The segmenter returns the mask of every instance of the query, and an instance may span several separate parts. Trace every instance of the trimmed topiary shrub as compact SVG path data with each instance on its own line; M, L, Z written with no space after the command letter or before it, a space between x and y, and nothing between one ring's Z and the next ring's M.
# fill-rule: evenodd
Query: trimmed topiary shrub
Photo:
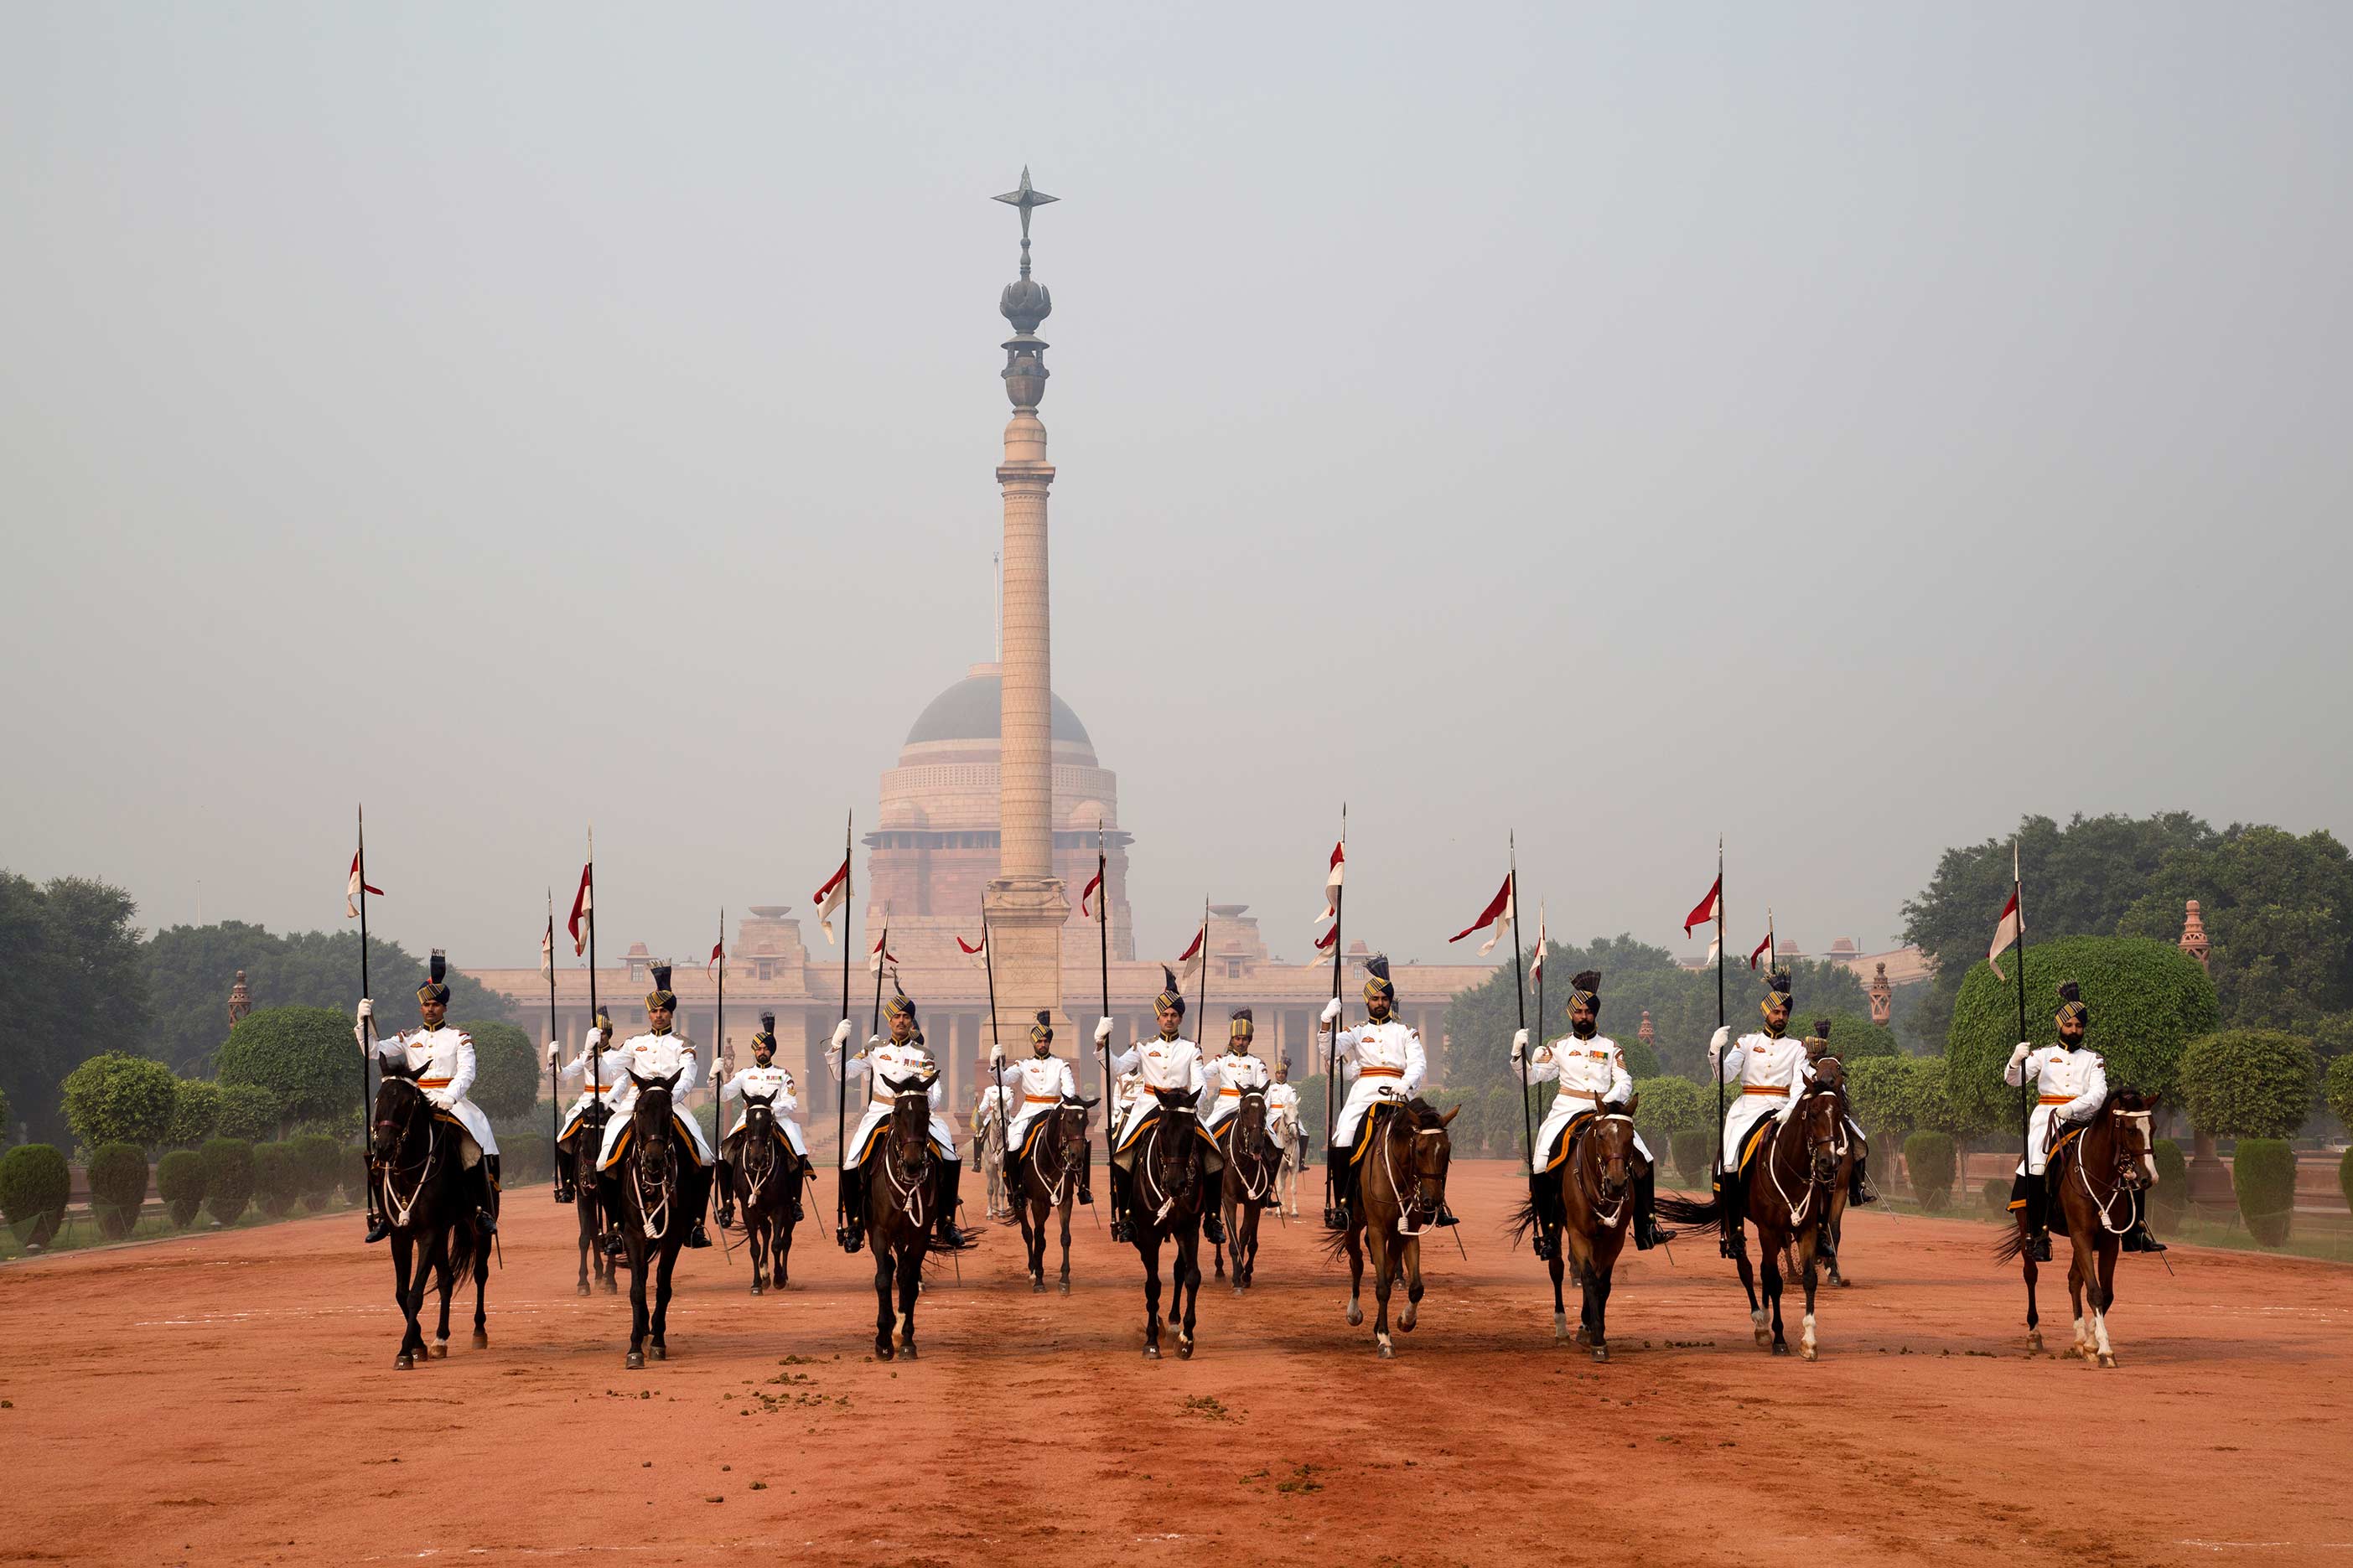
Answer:
M1654 1150L1678 1131L1705 1128L1713 1110L1698 1085L1679 1077L1662 1076L1638 1079L1634 1086L1637 1102L1635 1115L1637 1129Z
M2177 1229L2187 1209L2189 1195L2186 1158L2178 1142L2170 1139L2158 1139L2151 1147L2158 1180L2149 1194L2148 1209L2152 1226L2169 1232Z
M177 1079L164 1063L121 1052L106 1052L85 1060L63 1079L62 1089L64 1115L79 1144L90 1151L119 1141L144 1147L162 1142L169 1131L174 1110Z
M315 1132L292 1141L298 1173L298 1185L304 1205L313 1212L322 1212L331 1204L341 1175L343 1148L336 1140Z
M367 1150L355 1145L339 1145L337 1166L339 1184L343 1196L348 1203L356 1205L365 1203L368 1178Z
M1831 1015L1830 1053L1850 1066L1863 1059L1903 1056L1900 1045L1892 1031L1873 1024L1866 1014L1841 1012ZM1803 1032L1811 1035L1813 1020L1810 1017L1802 1021Z
M1638 1080L1656 1078L1662 1074L1660 1060L1653 1047L1637 1037L1618 1041L1630 1077Z
M2339 1057L2329 1064L2324 1081L2324 1099L2328 1108L2348 1130L2353 1130L2353 1054Z
M503 1186L544 1180L551 1173L551 1141L544 1132L532 1132L501 1140L501 1180Z
M1981 1198L1989 1213L1996 1218L2006 1217L2014 1179L2011 1175L1989 1177L1980 1186Z
M64 1153L53 1145L34 1142L13 1149L0 1158L0 1212L27 1247L46 1246L54 1235L70 1195L70 1174Z
M2349 1147L2340 1162L2339 1173L2340 1188L2345 1196L2348 1208L2353 1208L2353 1147Z
M272 1141L252 1146L253 1194L260 1209L274 1217L287 1215L300 1195L301 1174L295 1151L290 1142Z
M5 1091L0 1091L0 1151L5 1151L13 1140L13 1123L10 1114L9 1103Z
M350 1017L330 1009L306 1005L257 1009L237 1024L216 1056L216 1077L225 1089L237 1085L256 1085L270 1090L279 1114L293 1118L333 1118L356 1112L360 1103L359 1077Z
M2284 1139L2242 1138L2237 1142L2232 1162L2233 1185L2240 1211L2256 1242L2266 1247L2280 1247L2288 1238L2297 1167L2292 1145Z
M164 1142L172 1147L193 1150L216 1134L222 1107L221 1087L210 1080L184 1079L176 1080L173 1115Z
M2278 1139L2290 1138L2309 1114L2316 1090L2316 1066L2311 1046L2297 1037L2274 1030L2225 1030L2192 1039L2184 1050L2179 1069L2180 1089L2193 1128L2210 1136Z
M468 1096L494 1121L521 1116L533 1108L547 1079L545 1065L529 1036L512 1024L494 1021L472 1021L457 1025L470 1037L475 1051L478 1074Z
M1704 1192L1708 1187L1716 1138L1704 1126L1676 1131L1670 1137L1672 1157L1677 1173L1685 1189Z
M1925 1208L1939 1213L1948 1207L1956 1174L1957 1155L1954 1139L1944 1131L1926 1131L1913 1133L1905 1140L1902 1150L1913 1189Z
M250 1142L268 1139L275 1133L280 1118L280 1104L274 1091L256 1084L220 1084L215 1133L218 1137Z
M1491 1156L1499 1157L1520 1151L1524 1141L1523 1100L1519 1085L1493 1087L1487 1093L1481 1121L1483 1151Z
M254 1145L247 1140L217 1136L206 1143L200 1152L204 1168L206 1211L223 1226L233 1226L243 1215L254 1194Z
M178 1150L165 1154L155 1169L155 1184L174 1226L184 1230L193 1224L202 1205L206 1189L205 1165L202 1154L193 1150Z
M100 1147L92 1157L85 1175L90 1193L92 1211L105 1237L119 1239L133 1230L146 1197L150 1169L143 1151L135 1144L118 1141Z

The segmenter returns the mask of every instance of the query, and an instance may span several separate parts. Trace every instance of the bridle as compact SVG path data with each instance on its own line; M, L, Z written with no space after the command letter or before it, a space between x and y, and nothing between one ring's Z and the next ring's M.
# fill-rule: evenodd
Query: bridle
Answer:
M2120 1237L2133 1228L2133 1193L2153 1184L2152 1110L2114 1104L2107 1107L2104 1115L2117 1123L2134 1122L2141 1137L2138 1149L2127 1148L2120 1132L2115 1133L2115 1158L2108 1189L2105 1196L2092 1186L2086 1150L2074 1160L2077 1178L2099 1218L2104 1231ZM2121 1222L2110 1212L2121 1203ZM2088 1142L2092 1131L2087 1127L2083 1139Z
M1382 1115L1385 1123L1379 1142L1384 1173L1399 1205L1398 1234L1400 1237L1419 1236L1438 1215L1443 1204L1445 1178L1451 1145L1443 1122L1429 1127L1419 1126L1409 1102L1387 1101L1367 1113ZM1401 1143L1408 1151L1405 1162L1414 1179L1409 1188L1398 1178L1398 1149ZM1434 1151L1433 1168L1425 1168L1423 1150Z
M775 1140L774 1095L763 1097L746 1092L743 1136L738 1161L744 1181L743 1199L747 1215L755 1208L769 1180L774 1176L776 1163Z
M671 1089L678 1075L659 1079L642 1079L633 1072L628 1076L638 1090L630 1116L634 1145L627 1161L630 1169L629 1189L635 1200L644 1235L649 1241L664 1240L672 1223L672 1204L676 1192L676 1152L671 1143Z
M1789 1228L1793 1234L1802 1226L1819 1195L1826 1194L1835 1184L1837 1167L1845 1155L1844 1121L1837 1092L1828 1089L1802 1094L1791 1110L1791 1122L1809 1122L1823 1114L1812 1109L1820 1105L1827 1114L1829 1129L1819 1132L1810 1125L1800 1125L1805 1141L1802 1152L1795 1142L1788 1145L1794 1161L1802 1161L1807 1170L1802 1196L1793 1202L1782 1179L1782 1134L1788 1128L1778 1122L1774 1131L1774 1145L1767 1159L1767 1173L1776 1193L1789 1213Z
M1237 1110L1229 1122L1232 1127L1229 1163L1240 1183L1245 1202L1261 1203L1271 1189L1279 1167L1279 1157L1271 1162L1267 1155L1271 1142L1266 1128L1266 1097L1263 1089L1243 1090ZM1246 1145L1245 1133L1250 1134Z
M1182 1202L1198 1205L1199 1159L1193 1143L1198 1134L1198 1118L1190 1103L1173 1105L1155 1095L1161 1111L1147 1132L1146 1146L1136 1163L1142 1189L1148 1199L1158 1200L1151 1222L1156 1226ZM1171 1125L1180 1120L1186 1124L1181 1131Z
M910 1227L919 1236L928 1232L928 1205L932 1199L932 1154L929 1133L931 1109L927 1089L917 1080L885 1079L884 1085L893 1093L889 1154L881 1163Z
M383 1077L384 1090L387 1095L396 1085L406 1086L407 1093L393 1097L400 1101L396 1114L388 1114L381 1098L375 1126L379 1134L390 1129L394 1138L392 1158L379 1160L386 1221L396 1229L408 1229L413 1213L436 1169L438 1148L438 1119L411 1074L387 1070ZM401 1152L414 1142L420 1110L424 1112L424 1147L413 1163L404 1164L399 1158ZM404 1171L415 1171L415 1178L404 1198L397 1188Z
M1634 1126L1631 1118L1620 1112L1597 1112L1588 1122L1578 1163L1580 1183L1584 1175L1582 1163L1589 1157L1597 1171L1593 1190L1588 1200L1597 1226L1602 1229L1612 1229L1625 1218L1631 1194L1626 1171ZM1601 1148L1603 1128L1620 1127L1626 1129L1624 1146L1606 1154ZM1614 1196L1615 1206L1605 1211L1604 1201Z
M1090 1159L1085 1125L1085 1106L1064 1101L1050 1110L1054 1165L1050 1174L1033 1161L1030 1166L1047 1187L1047 1205L1050 1210L1059 1207L1075 1182L1082 1162Z

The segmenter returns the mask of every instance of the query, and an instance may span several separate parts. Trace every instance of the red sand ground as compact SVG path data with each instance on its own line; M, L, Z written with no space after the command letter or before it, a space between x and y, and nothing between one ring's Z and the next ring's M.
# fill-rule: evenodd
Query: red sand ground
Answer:
M461 1320L449 1360L396 1374L389 1263L348 1215L0 1268L0 1450L9 1460L0 1561L125 1563L550 1559L717 1563L747 1552L839 1563L1477 1563L1595 1559L1615 1564L2352 1563L2353 1268L2213 1250L2123 1260L2113 1372L2022 1352L2018 1275L1988 1263L1990 1226L1863 1213L1849 1225L1855 1287L1824 1294L1818 1363L1755 1350L1731 1270L1704 1241L1628 1262L1613 1306L1613 1363L1553 1345L1542 1268L1495 1231L1516 1182L1505 1164L1455 1169L1470 1258L1430 1247L1422 1322L1386 1366L1340 1313L1345 1277L1314 1253L1309 1229L1274 1230L1250 1297L1205 1288L1198 1358L1143 1361L1137 1260L1081 1216L1071 1298L1027 1290L1014 1233L1000 1230L924 1295L916 1363L872 1363L870 1268L805 1234L797 1289L752 1300L743 1255L689 1254L670 1320L671 1361L625 1373L626 1298L575 1296L571 1217L540 1186L510 1194L503 1272L492 1276L491 1350L470 1350ZM2043 1291L2049 1343L2067 1342L2064 1289Z

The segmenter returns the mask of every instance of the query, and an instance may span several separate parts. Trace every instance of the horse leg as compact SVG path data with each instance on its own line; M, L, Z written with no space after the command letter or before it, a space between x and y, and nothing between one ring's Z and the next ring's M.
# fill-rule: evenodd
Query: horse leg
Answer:
M1158 1307L1161 1290L1159 1273L1159 1233L1155 1226L1146 1221L1141 1222L1137 1238L1137 1245L1145 1267L1146 1315L1145 1356L1148 1359L1160 1359Z
M1043 1263L1046 1242L1040 1196L1029 1190L1026 1178L1023 1189L1012 1197L1012 1205L1018 1220L1025 1258L1025 1272L1035 1294L1044 1292Z
M475 1349L486 1349L489 1344L486 1325L485 1298L490 1267L489 1249L479 1237L474 1252L473 1276L477 1295L471 1343Z
M1755 1342L1760 1347L1770 1343L1767 1315L1760 1302L1753 1268L1744 1247L1736 1256L1738 1276L1747 1297Z
M579 1253L576 1294L584 1297L592 1294L590 1205L586 1194L575 1189L575 1205Z
M644 1349L649 1330L647 1249L648 1241L639 1235L627 1237L628 1260L632 1280L629 1295L631 1306L631 1336L624 1365L630 1370L642 1369L646 1363Z
M454 1226L441 1237L434 1264L434 1283L439 1297L439 1301L436 1337L432 1353L438 1359L447 1359L451 1300L457 1282L455 1262L452 1253Z
M1570 1343L1570 1335L1567 1326L1563 1285L1567 1267L1557 1248L1547 1263L1554 1297L1554 1321L1556 1344Z
M412 1370L414 1365L414 1351L422 1349L422 1335L416 1320L416 1310L410 1300L410 1283L412 1268L412 1239L406 1230L395 1229L391 1237L391 1247L396 1276L396 1301L404 1317L404 1330L394 1364L396 1370Z
M1403 1247L1403 1274L1407 1288L1407 1304L1398 1324L1399 1331L1411 1332L1417 1323L1419 1303L1425 1292L1419 1268L1419 1238L1405 1240Z
M1612 1256L1588 1260L1586 1276L1589 1319L1589 1342L1592 1358L1596 1363L1607 1363L1610 1358L1607 1342L1606 1323L1607 1303L1612 1288L1616 1258Z
M1818 1275L1816 1243L1810 1238L1800 1240L1799 1254L1805 1306L1801 1327L1800 1355L1809 1362L1817 1359L1816 1310Z
M895 1266L891 1247L880 1231L870 1231L874 1266L874 1285L877 1300L875 1353L878 1360L890 1361L895 1356L892 1336L895 1320L893 1291L895 1284Z
M907 1360L919 1359L915 1337L914 1310L921 1285L921 1272L925 1251L923 1238L919 1237L900 1251L897 1261L898 1308L900 1323L899 1341L902 1357Z
M749 1293L756 1297L765 1293L767 1248L767 1224L765 1216L747 1195L744 1202L743 1217L750 1266Z
M2068 1283L2073 1317L2073 1342L2069 1353L2092 1363L2095 1359L2094 1341L2085 1316L2084 1295L2090 1283L2087 1261L2090 1252L2074 1215L2069 1216L2071 1256L2068 1273Z
M773 1259L771 1277L773 1287L782 1290L789 1286L789 1258L797 1222L790 1210L786 1209L774 1221L771 1246Z
M1171 1308L1181 1306L1181 1313L1172 1309L1172 1321L1177 1328L1177 1352L1179 1359L1191 1359L1195 1346L1196 1310L1202 1276L1198 1265L1198 1224L1181 1230L1176 1238L1174 1301Z
M1763 1290L1770 1313L1771 1326L1770 1352L1777 1356L1788 1354L1782 1312L1784 1280L1780 1272L1778 1242L1767 1246L1768 1238L1760 1228L1759 1249L1763 1257Z
M1375 1278L1376 1310L1374 1325L1377 1352L1379 1359L1389 1360L1395 1358L1388 1309L1392 1289L1393 1239L1384 1227L1367 1226L1366 1234Z
M2119 1249L2119 1239L2104 1229L2100 1233L2096 1257L2097 1277L2093 1325L2097 1363L2102 1368L2114 1368L2116 1358L2107 1331L2106 1314L2115 1299L2113 1285Z
M1071 1291L1070 1253L1071 1224L1075 1204L1075 1192L1066 1192L1059 1209L1060 1259L1059 1280L1059 1293L1067 1296Z
M1352 1326L1361 1325L1364 1321L1360 1301L1365 1263L1362 1247L1363 1230L1360 1224L1353 1223L1345 1235L1345 1246L1348 1255L1350 1270L1350 1287L1345 1310L1346 1321Z
M2039 1314L2036 1295L2039 1268L2031 1254L2022 1245L2028 1234L2022 1209L2019 1214L2016 1223L2021 1242L2021 1257L2027 1300L2026 1321L2029 1348L2040 1352L2044 1347L2039 1326Z

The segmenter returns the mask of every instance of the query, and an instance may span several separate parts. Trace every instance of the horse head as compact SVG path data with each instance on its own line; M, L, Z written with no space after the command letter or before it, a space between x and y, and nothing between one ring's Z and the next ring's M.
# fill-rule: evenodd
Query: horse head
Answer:
M927 1085L920 1075L904 1079L882 1078L883 1086L893 1097L890 1126L890 1156L902 1178L912 1181L921 1173L929 1156L929 1131L932 1110Z
M1447 1129L1460 1110L1460 1106L1441 1112L1418 1096L1401 1104L1388 1119L1392 1129L1390 1137L1406 1139L1411 1144L1406 1161L1411 1172L1412 1193L1398 1194L1405 1210L1403 1220L1415 1226L1438 1215L1444 1203L1446 1181L1451 1160L1451 1136Z
M1089 1160L1089 1110L1094 1101L1081 1100L1065 1100L1051 1111L1054 1145L1065 1168L1071 1168Z
M1639 1094L1620 1112L1602 1111L1588 1134L1600 1169L1599 1189L1601 1197L1613 1203L1626 1191L1630 1181L1629 1169L1634 1148L1634 1114L1639 1104Z
M1252 1089L1242 1092L1233 1119L1232 1147L1236 1160L1260 1161L1263 1156L1268 1140L1266 1121L1266 1096L1262 1089Z
M2116 1180L2126 1191L2141 1191L2156 1185L2158 1178L2153 1155L2152 1121L2159 1096L2125 1088L2109 1095L2103 1118L2110 1129L2114 1142Z
M631 1129L638 1144L640 1163L659 1167L668 1156L672 1134L673 1092L683 1068L662 1077L644 1077L630 1069L628 1075L637 1092L631 1114Z
M1159 1106L1163 1135L1155 1141L1153 1155L1155 1179L1171 1196L1187 1195L1198 1183L1200 1163L1195 1133L1198 1127L1194 1093L1183 1089L1154 1089L1150 1090Z
M375 1162L386 1165L396 1158L404 1141L429 1124L430 1107L417 1081L423 1069L389 1062L382 1062L371 1136Z
M1801 1097L1792 1114L1803 1137L1810 1163L1810 1178L1814 1183L1827 1184L1835 1181L1843 1149L1842 1100L1835 1089L1817 1083Z

